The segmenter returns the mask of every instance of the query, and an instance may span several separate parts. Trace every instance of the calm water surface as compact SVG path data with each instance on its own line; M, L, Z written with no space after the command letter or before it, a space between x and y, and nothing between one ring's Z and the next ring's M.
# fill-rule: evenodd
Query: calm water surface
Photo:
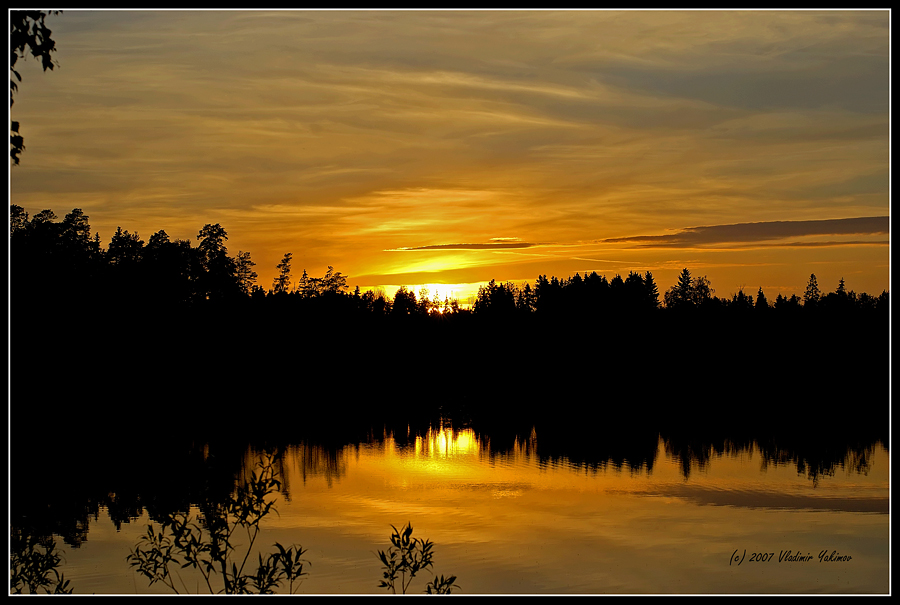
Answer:
M301 444L290 447L283 460L284 492L278 496L278 514L265 518L262 545L300 543L312 565L299 593L380 593L381 565L375 552L389 548L390 525L412 524L415 536L435 542L435 573L458 576L459 593L480 593L885 593L889 592L889 453L878 444L861 472L838 467L833 474L812 479L793 464L766 464L757 449L714 455L702 465L693 462L686 477L683 460L667 452L662 441L652 468L606 465L587 467L564 460L541 460L539 435L517 441L511 449L495 451L472 431L437 428L419 437L390 435L333 452ZM117 531L102 507L80 549L63 545L66 575L78 593L145 593L169 591L136 575L124 560L149 521L146 512ZM780 554L811 556L806 562L778 562ZM850 556L850 561L822 562L819 554ZM773 561L750 562L756 552L773 553ZM421 592L430 575L415 579L410 591ZM245 468L253 468L257 454L248 449Z

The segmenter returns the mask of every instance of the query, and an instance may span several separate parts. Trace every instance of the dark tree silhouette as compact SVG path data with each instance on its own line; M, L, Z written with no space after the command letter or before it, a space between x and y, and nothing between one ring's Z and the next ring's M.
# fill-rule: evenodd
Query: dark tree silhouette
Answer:
M850 309L857 308L859 304L858 298L855 292L847 292L845 282L843 278L841 278L836 290L824 296L819 299L819 305L824 309L830 312L844 312Z
M711 286L709 279L705 276L694 278L692 285L692 292L694 303L695 305L700 306L708 303L713 299L713 295L715 291Z
M125 303L132 304L144 303L151 294L154 285L147 275L148 263L144 263L144 242L137 233L130 233L119 226L114 234L104 255L105 259L105 286L107 300L123 309Z
M393 299L391 314L395 316L406 316L416 314L418 306L416 296L413 292L408 290L405 286L400 286Z
M329 265L328 270L321 280L317 280L315 289L316 295L337 294L342 294L348 287L346 282L347 278L339 272L335 272L333 267Z
M432 308L432 303L429 292L426 286L424 285L420 287L417 299L417 314L423 316L427 316L430 312Z
M794 294L789 298L779 294L776 298L774 306L776 310L782 311L799 309L801 306L801 299Z
M518 293L516 301L516 307L520 312L527 315L535 311L536 305L536 301L535 290L527 282L522 289ZM445 311L450 302L448 299L445 303Z
M732 308L738 311L746 311L754 309L754 304L752 296L744 293L742 287L738 292L732 296L731 305Z
M10 296L21 304L17 308L48 304L55 298L69 297L78 300L88 293L91 280L103 263L98 239L91 239L88 218L78 207L68 214L61 223L56 222L57 216L51 209L42 211L29 220L28 213L15 204L10 209Z
M101 259L101 254L98 235L96 239L91 239L91 230L88 219L81 209L77 208L65 216L60 226L59 241L59 254L62 268L74 279L75 283L69 282L69 287L73 287L77 283L83 286L84 279L89 278L96 269L95 265Z
M28 214L21 206L15 205L11 205L10 210L10 237L14 236L18 233L24 233L29 224L29 219Z
M283 293L287 293L289 290L291 282L290 277L292 257L292 253L289 252L284 254L282 261L275 266L280 271L273 283L273 293L278 294Z
M647 307L651 309L658 309L660 304L658 288L654 280L651 272L647 271L644 278L644 287Z
M803 298L804 307L814 308L822 295L818 286L815 274L811 274Z
M252 271L252 268L256 263L251 260L251 256L249 252L239 251L237 256L236 265L236 276L240 292L245 295L249 294L254 286L258 276L256 272Z
M585 300L588 307L594 309L598 312L604 312L609 305L610 293L610 285L605 276L601 276L593 272L585 278Z
M492 279L487 286L480 286L473 309L476 314L490 315L495 317L504 316L508 317L513 315L516 309L516 288L512 283L498 284Z
M300 296L305 298L311 296L313 289L311 284L311 280L305 268L304 269L297 286L296 293Z
M135 265L141 261L144 243L139 237L137 233L131 234L126 230L125 231L119 226L111 241L106 253L107 262L112 266L116 267L123 270L131 271L135 271Z
M226 231L218 224L206 224L198 233L197 238L200 242L198 248L202 256L205 268L208 270L214 263L227 254L227 250L224 243L228 239Z
M45 23L46 17L51 14L57 14L62 11L12 10L9 15L10 21L10 40L11 48L10 71L10 109L14 102L14 94L18 89L17 81L22 82L21 74L15 69L18 59L27 57L28 53L41 62L44 71L53 70L56 63L52 57L52 53L56 50L55 41L50 37L52 33ZM10 139L11 146L10 155L15 165L20 164L19 156L25 149L23 136L19 133L19 122L11 120Z
M80 251L89 252L91 245L91 236L88 218L80 208L75 208L68 214L64 218L62 225L62 238L66 249L72 251L78 250Z
M347 277L340 272L335 272L334 267L329 265L326 274L320 278L316 278L310 277L305 269L300 279L295 293L302 298L306 299L345 293L348 288L347 281Z
M368 290L360 296L358 309L365 315L373 317L382 317L391 313L392 303L381 290L378 291Z
M769 308L768 303L762 288L760 287L758 291L755 306L756 310L765 310Z
M687 268L684 268L680 275L676 284L664 294L665 307L674 309L689 307L693 305L695 300L693 282L690 272Z
M199 288L198 294L202 297L218 300L227 299L240 292L238 283L235 277L237 267L235 261L227 255L227 249L224 243L228 239L226 230L219 223L205 225L198 234L197 238L200 242L197 248L203 271L199 276Z
M200 267L195 251L191 249L189 241L183 240L172 241L163 229L151 235L144 250L144 273L150 295L156 301L177 304L187 303L195 296L193 285Z

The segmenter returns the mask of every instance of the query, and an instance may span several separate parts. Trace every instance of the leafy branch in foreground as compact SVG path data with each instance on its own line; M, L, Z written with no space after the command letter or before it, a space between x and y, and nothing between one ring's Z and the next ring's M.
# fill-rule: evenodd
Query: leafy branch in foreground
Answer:
M26 586L29 594L38 594L41 589L48 594L71 594L73 589L57 569L62 560L61 554L56 548L56 544L52 537L37 538L15 530L11 533L10 592L14 594L22 594Z
M275 468L273 454L266 454L261 459L250 480L240 487L223 503L208 504L201 518L194 522L186 513L170 515L163 519L158 531L151 523L133 551L126 559L138 573L148 578L150 586L159 581L178 594L175 577L184 593L189 591L178 570L190 568L199 573L210 594L271 594L286 581L291 595L307 573L303 566L311 564L301 556L306 552L298 544L286 548L279 543L274 544L277 551L264 557L260 552L256 572L244 573L260 529L260 521L274 509L275 500L270 496L281 487ZM237 550L237 536L245 533L249 542L242 557ZM214 578L217 574L221 576L221 583Z
M393 533L391 537L392 547L386 551L379 551L378 555L383 564L383 579L378 586L389 589L393 594L397 594L398 583L402 594L406 594L407 590L413 579L419 571L433 567L433 545L431 541L412 538L413 527L408 523L403 529L398 531L396 527L392 525ZM443 577L435 578L426 585L426 594L450 594L453 587L460 588L455 584L456 576Z

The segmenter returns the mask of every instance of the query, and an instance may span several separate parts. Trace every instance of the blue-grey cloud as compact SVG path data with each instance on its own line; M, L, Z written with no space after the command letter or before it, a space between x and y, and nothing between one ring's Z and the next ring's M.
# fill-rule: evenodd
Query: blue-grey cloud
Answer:
M836 107L860 113L882 113L887 111L889 101L888 56L867 57L838 57L826 62L817 70L785 71L781 73L742 73L729 70L679 73L665 70L609 69L602 75L604 81L618 86L681 98L698 100L720 106L753 110L772 110L788 108L812 109L826 107Z
M888 216L798 221L778 221L705 226L687 228L673 234L659 235L644 235L604 239L599 241L606 243L628 243L635 244L639 247L670 247L679 248L734 243L763 242L788 238L815 236L853 235L874 235L889 234L890 222ZM803 245L846 244L852 242L792 242L783 244L799 246Z

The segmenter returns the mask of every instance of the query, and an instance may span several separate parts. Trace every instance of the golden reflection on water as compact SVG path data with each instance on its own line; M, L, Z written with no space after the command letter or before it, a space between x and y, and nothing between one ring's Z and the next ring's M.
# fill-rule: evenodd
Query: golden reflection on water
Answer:
M312 564L300 590L301 594L384 594L377 586L382 573L376 551L389 547L390 526L414 525L415 536L435 543L435 573L456 576L464 594L733 593L886 593L889 589L889 453L880 445L848 457L845 464L814 481L787 457L768 461L758 448L727 448L721 453L707 451L686 477L684 462L660 439L652 469L610 463L591 466L540 456L540 437L534 433L500 449L468 428L459 430L441 425L421 434L383 434L366 442L329 448L303 443L291 446L279 460L284 489L276 504L277 514L266 517L259 547L266 552L274 543L303 545ZM91 523L90 538L79 548L66 548L66 578L72 577L79 592L120 593L151 592L123 562L149 521L146 512L131 524ZM728 564L733 552L793 552L817 559L807 563ZM849 564L820 564L817 553L827 549L853 556ZM258 453L247 450L244 474L253 473ZM428 578L413 586L419 593Z
M480 450L478 440L474 432L471 428L456 432L456 434L450 427L444 428L442 424L438 429L430 428L425 436L416 436L414 446L414 454L417 459L424 458L444 458L477 455Z
M284 458L284 471L291 496L272 523L274 535L284 542L298 542L311 549L314 565L305 593L378 592L376 548L386 548L390 527L412 522L418 536L436 542L436 572L457 574L466 593L727 592L880 592L887 588L888 453L880 447L871 453L866 475L839 466L833 475L814 482L790 464L773 465L754 448L709 455L686 477L684 463L660 442L653 471L601 464L590 468L564 459L545 460L539 456L539 437L534 433L500 452L469 428L458 430L441 424L420 435L384 433L381 438L331 451L305 444L292 447ZM833 548L854 553L856 563L838 570L812 566L769 565L735 570L727 566L732 550L746 548L770 551Z
M442 423L438 428L429 428L425 435L416 435L411 455L413 459L424 462L445 459L466 459L477 460L489 458L491 454L490 440L481 441L472 428L455 430L450 427L444 427ZM520 441L517 436L507 455L514 459L527 458L536 451L536 436L533 430L530 439ZM389 435L385 437L386 449L388 441L394 455L405 456L410 454L397 450L393 435Z

